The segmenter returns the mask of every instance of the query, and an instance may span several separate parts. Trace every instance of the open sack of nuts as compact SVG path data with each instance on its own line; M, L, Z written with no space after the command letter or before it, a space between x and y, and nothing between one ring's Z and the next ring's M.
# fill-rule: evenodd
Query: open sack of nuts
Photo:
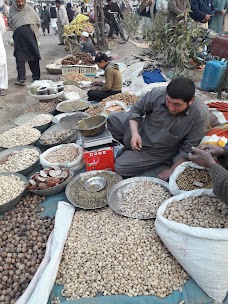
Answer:
M43 168L49 167L53 167L53 165L55 165L61 167L65 167L71 169L72 171L76 171L82 169L84 165L83 155L83 151L82 147L76 144L72 143L70 144L62 144L48 149L40 155L40 164L41 164Z
M171 175L169 179L169 186L170 192L174 195L178 195L187 191L190 191L199 189L203 189L208 190L208 194L210 194L213 187L211 178L210 177L209 172L207 169L197 165L192 162L188 161L181 164L177 167Z
M204 189L186 192L165 201L158 210L155 225L158 234L167 248L182 266L192 277L195 281L204 291L204 292L214 300L220 303L225 299L228 289L228 275L227 277L228 261L227 255L228 249L228 206L224 204L221 200L214 196L212 190L210 196L207 191Z

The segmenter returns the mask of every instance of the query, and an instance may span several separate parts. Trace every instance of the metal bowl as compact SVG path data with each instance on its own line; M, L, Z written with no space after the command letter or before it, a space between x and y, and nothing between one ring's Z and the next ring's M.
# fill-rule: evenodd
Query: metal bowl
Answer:
M39 130L40 132L44 132L51 124L52 119L53 117L54 116L49 113L45 112L31 112L29 113L23 114L19 116L15 119L14 120L14 124L18 126L25 124L28 120L42 114L49 115L50 115L50 122L43 125L37 126L33 126L33 128L35 128Z
M107 119L108 118L101 115L98 115L83 119L77 123L74 127L76 129L80 132L83 136L88 137L96 136L103 133L105 129L105 124Z
M46 197L56 195L60 193L64 190L67 185L73 178L74 173L71 171L69 176L65 181L60 184L53 187L47 188L49 189L39 190L27 190L32 193L40 196L44 196ZM35 173L31 175L31 176L35 174Z
M88 208L80 206L78 202L72 197L72 193L75 184L85 183L85 180L89 178L96 177L97 174L105 172L111 175L115 175L116 176L118 181L120 181L123 179L122 176L119 175L114 172L106 170L93 170L95 171L84 172L86 173L81 173L74 177L68 184L65 190L65 194L69 202L76 207L81 209L88 210L98 209L102 208L107 205L107 200L105 199L103 203L98 207L94 208ZM108 191L110 187L108 184L109 183L106 183L106 187L102 190L100 191L106 191L105 196Z
M72 130L73 132L72 134L64 139L58 141L52 144L45 144L42 142L42 138L43 136L53 132L58 131L70 129L72 129L73 125L75 124L75 120L71 120L69 121L61 122L52 126L49 128L43 133L42 134L39 140L39 144L44 147L47 148L55 146L61 144L69 143L77 141L76 140L78 135L78 131L76 130Z
M0 165L1 165L7 161L7 160L11 154L17 151L21 151L25 149L34 149L38 151L40 156L41 152L40 149L34 146L28 145L24 145L26 146L19 146L10 148L5 150L1 152L0 153ZM26 176L32 172L32 171L35 167L39 161L39 156L37 160L33 164L26 168L20 171L14 172L12 173L19 173L24 175L25 176Z
M123 192L127 187L132 186L137 183L143 181L147 180L160 185L166 189L169 193L169 184L166 182L160 179L151 177L133 177L135 178L130 178L122 181L113 186L109 192L107 198L108 204L112 210L119 214L127 217L131 217L124 212L120 210L120 208L123 198L122 199ZM143 218L145 217L137 217L139 219L147 219L156 218L156 215L152 215L154 216ZM135 218L137 218L136 217L132 217Z
M77 118L73 119L77 121L74 122L76 123L80 120L86 118L91 117L91 115L87 113L78 111L79 112L67 112L59 114L54 116L52 120L52 123L56 124L61 122L65 122L60 120L64 117L69 117L69 120L64 120L66 121L70 121L71 119L70 117L76 114L80 114L80 116L83 117L78 120Z
M37 100L41 100L40 101L44 100L48 101L46 100L52 100L58 98L63 95L64 91L59 92L55 94L43 95L32 94L29 90L28 92L31 96Z
M26 177L21 174L17 173L11 173L8 172L4 173L0 173L0 176L7 176L14 175L19 177L25 184L24 190L15 198L12 200L8 202L3 205L0 205L0 213L3 213L9 211L9 210L14 208L21 199L23 196L26 189L27 181ZM15 189L12 189L12 193L14 190Z
M98 192L105 188L106 184L106 180L102 177L93 177L89 179L85 182L84 186L87 191L92 192Z

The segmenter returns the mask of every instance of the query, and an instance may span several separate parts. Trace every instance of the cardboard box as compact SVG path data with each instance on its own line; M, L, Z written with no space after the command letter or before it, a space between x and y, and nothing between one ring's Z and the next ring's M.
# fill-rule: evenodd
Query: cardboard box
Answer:
M84 161L86 165L86 169L87 171L98 170L110 170L114 171L114 155L113 148L111 147L102 147L102 148L90 150L89 151L87 150L84 151Z

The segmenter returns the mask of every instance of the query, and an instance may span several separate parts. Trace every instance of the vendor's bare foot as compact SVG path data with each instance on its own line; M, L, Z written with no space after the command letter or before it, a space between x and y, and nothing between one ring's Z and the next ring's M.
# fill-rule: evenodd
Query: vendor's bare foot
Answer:
M0 96L5 96L6 94L5 90L4 89L0 89Z

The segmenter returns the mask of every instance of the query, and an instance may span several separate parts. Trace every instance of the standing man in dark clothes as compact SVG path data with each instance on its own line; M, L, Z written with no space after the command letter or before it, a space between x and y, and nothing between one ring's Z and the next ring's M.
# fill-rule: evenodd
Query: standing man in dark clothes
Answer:
M191 10L190 15L193 20L197 22L203 23L207 23L212 17L215 11L214 5L214 1L212 0L193 0L189 3L191 3Z
M30 68L32 72L32 80L40 80L40 71L39 60L41 59L38 47L38 42L40 23L40 19L38 15L35 11L31 6L27 4L25 0L14 0L10 9L9 16L9 25L13 32L14 46L14 55L16 58L16 66L18 74L17 81L13 84L17 85L24 86L26 78L25 62L28 62Z
M50 17L51 25L55 33L56 36L57 32L57 11L56 7L54 3L53 2L50 8Z
M48 35L50 32L50 16L49 12L46 7L47 6L44 6L42 11L41 14L41 27L44 35L45 37L45 31L47 28Z
M123 13L121 11L117 3L113 2L111 1L113 0L107 0L107 4L108 3L104 8L104 14L107 20L110 27L110 31L108 36L109 38L113 38L114 29L117 35L118 35L118 29L115 22L113 14L110 13L110 11L119 13L120 16L123 20L124 18Z
M73 21L73 20L75 16L75 14L73 10L72 9L71 3L67 3L66 9L69 21L69 22Z

